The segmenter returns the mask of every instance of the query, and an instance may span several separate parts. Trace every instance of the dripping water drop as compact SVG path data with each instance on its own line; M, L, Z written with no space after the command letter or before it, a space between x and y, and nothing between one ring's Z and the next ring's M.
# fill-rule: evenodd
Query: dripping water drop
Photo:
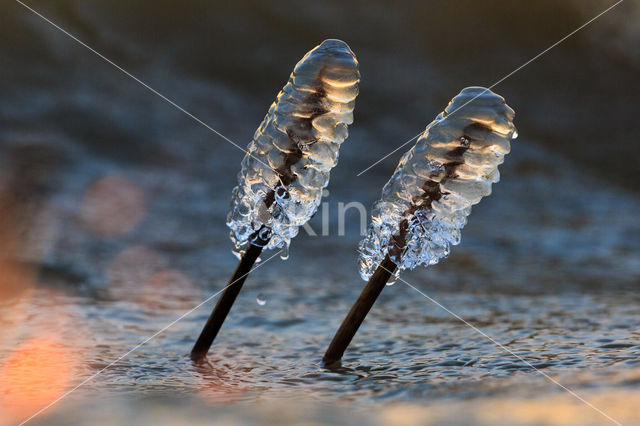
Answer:
M280 254L280 258L283 260L287 260L289 257L289 248L290 247L286 246L281 250Z
M397 282L398 276L397 274L393 274L390 278L386 284L386 286L392 286Z
M263 306L266 304L266 300L265 296L261 293L257 296L256 300L257 304L261 306Z

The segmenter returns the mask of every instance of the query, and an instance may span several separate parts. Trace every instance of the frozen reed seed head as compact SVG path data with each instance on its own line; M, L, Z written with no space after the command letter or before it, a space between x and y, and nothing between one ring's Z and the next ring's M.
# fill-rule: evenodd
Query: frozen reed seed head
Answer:
M249 244L273 248L288 249L291 239L297 235L299 227L305 224L316 211L321 202L322 192L329 182L329 172L337 164L339 147L348 136L347 126L353 122L353 114L360 76L356 57L347 44L339 40L327 40L310 51L297 63L287 83L279 94L253 137L242 163L242 168L238 175L238 185L234 188L230 212L227 221L237 257L243 254Z
M387 255L398 267L394 273L396 277L403 269L412 269L419 265L430 265L449 255L451 245L460 244L461 230L465 225L472 206L491 193L491 184L499 181L498 165L504 161L504 157L510 150L510 141L518 136L513 124L514 112L501 96L481 87L470 87L462 90L424 131L415 144L402 158L391 178L383 188L381 199L374 204L371 223L366 236L360 243L359 269L362 278L368 280L378 266Z

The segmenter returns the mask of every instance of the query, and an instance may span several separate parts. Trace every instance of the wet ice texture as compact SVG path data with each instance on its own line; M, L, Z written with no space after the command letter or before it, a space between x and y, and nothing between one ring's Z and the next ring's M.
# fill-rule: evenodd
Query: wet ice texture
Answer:
M457 245L461 238L461 228L465 225L472 206L491 193L491 184L499 181L498 166L510 150L510 140L518 136L513 123L514 112L500 96L484 88L470 87L462 90L425 130L416 143L402 158L393 175L383 189L381 199L374 204L371 223L367 235L360 245L359 267L362 278L367 280L387 254L398 266L396 277L403 269L412 269L417 266L434 264L449 254L451 245Z
M360 75L356 58L346 43L338 40L327 40L305 55L295 67L287 83L277 97L255 134L242 163L242 168L238 176L238 185L233 189L232 205L227 220L237 256L251 243L272 248L288 248L291 239L297 235L299 226L307 222L316 211L321 201L322 191L328 184L330 170L337 164L339 147L348 135L347 125L353 123L353 113Z

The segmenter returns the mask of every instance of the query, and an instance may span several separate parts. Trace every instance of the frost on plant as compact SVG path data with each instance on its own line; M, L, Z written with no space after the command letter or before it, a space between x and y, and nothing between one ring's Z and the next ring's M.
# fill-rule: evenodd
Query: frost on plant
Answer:
M227 221L235 247L234 253L240 255L250 243L268 248L288 248L291 239L297 235L299 227L305 224L316 211L321 201L322 191L329 181L329 172L337 164L339 147L348 136L347 125L353 123L353 113L360 75L356 58L346 43L338 40L327 40L305 55L295 67L287 83L277 97L255 134L242 163L242 168L238 176L238 186L234 187L231 208Z
M450 246L458 244L472 206L491 193L491 185L499 180L498 166L510 150L510 141L518 136L513 123L514 111L507 105L502 97L485 88L472 87L462 90L424 131L415 144L402 158L393 175L383 189L381 201L375 202L372 213L372 222L366 236L360 244L359 268L362 278L367 280L387 255L397 265L396 276L404 269L412 269L417 266L434 264L449 254Z

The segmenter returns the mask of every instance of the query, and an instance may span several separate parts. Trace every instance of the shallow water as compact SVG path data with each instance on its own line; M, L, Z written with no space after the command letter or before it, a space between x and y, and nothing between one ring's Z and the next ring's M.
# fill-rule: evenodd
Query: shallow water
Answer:
M345 236L338 236L338 203L359 202L370 207L396 165L400 152L359 178L355 174L422 129L464 85L486 84L536 53L593 10L566 6L544 23L552 28L533 48L529 42L538 14L515 25L500 18L503 5L457 8L440 5L431 27L418 18L432 10L386 10L383 3L372 2L365 12L335 4L296 12L294 7L238 6L200 20L203 6L188 1L178 16L156 9L101 2L59 2L60 6L44 6L46 11L244 147L299 56L325 37L344 37L359 56L363 78L354 121L328 188L328 235L322 236L323 213L309 222L318 236L302 233L293 241L288 261L268 252L246 283L205 364L193 364L187 355L216 299L181 317L224 287L236 264L225 220L242 153L17 8L0 5L9 17L0 48L11 61L0 69L0 276L0 424L16 424L80 384L79 388L33 420L42 424L209 423L488 424L603 424L608 418L561 388L553 379L623 424L640 423L636 407L640 404L640 293L640 200L637 195L637 105L628 88L637 80L637 58L626 47L634 38L633 26L616 14L618 38L594 40L604 27L496 89L515 110L519 133L491 196L474 208L459 245L441 264L403 274L402 278L434 300L427 299L401 281L386 288L337 369L321 367L321 355L364 284L357 272L358 214L354 209L347 216ZM446 22L461 19L460 31L438 40ZM371 32L381 25L390 31L376 44ZM476 35L470 16L492 30ZM512 6L509 14L529 14L525 6ZM434 301L482 331L474 330ZM502 47L486 52L483 44Z
M398 402L416 404L484 398L494 402L515 397L524 399L565 393L561 389L475 331L420 296L401 282L386 290L344 359L342 367L329 371L318 364L322 352L356 292L337 289L300 295L299 280L267 278L258 280L268 303L260 307L255 301L257 291L248 283L206 363L195 365L186 355L208 313L203 309L186 318L88 382L52 411L60 423L76 419L76 404L82 414L99 399L101 406L112 404L113 411L133 401L120 401L124 397L143 400L138 408L128 408L131 412L153 408L148 398L163 405L162 398L171 398L177 411L201 404L215 406L232 404L239 414L255 404L273 400L280 404L299 398L312 406L332 403L344 408L348 403L379 409ZM535 367L576 392L591 394L613 389L633 395L640 378L640 321L637 310L639 296L633 292L598 293L585 295L569 291L559 295L481 294L427 290L431 296ZM68 295L51 296L49 291L35 291L25 313L31 324L45 322L37 331L17 326L21 337L53 336L69 358L57 361L73 365L72 385L99 370L183 313L181 309L150 308L135 301ZM181 297L186 305L197 305L202 295L196 292ZM17 348L3 343L3 354ZM4 402L17 403L9 395ZM24 369L23 375L38 374ZM345 411L342 421L350 421Z
M522 167L548 155L523 140L516 147L493 196L473 212L461 244L443 264L402 275L404 279L484 333L486 337L400 281L386 288L337 369L325 369L319 364L324 349L365 282L358 278L354 248L357 235L318 237L300 236L293 245L290 260L282 261L270 251L248 280L205 363L193 364L187 355L215 300L210 301L86 383L39 421L91 420L89 407L99 399L103 411L101 420L117 423L123 412L163 417L155 411L169 404L174 412L194 421L209 408L241 423L245 410L259 418L272 402L289 408L293 399L308 407L299 418L325 422L374 421L368 409L397 420L418 408L447 414L470 409L471 423L489 422L475 405L455 405L470 400L486 404L542 404L538 398L556 398L559 413L570 408L597 424L603 419L587 405L577 409L561 388L531 366L578 393L600 398L615 390L633 405L640 373L640 319L637 308L640 298L636 286L640 271L635 252L640 204L623 190L605 190L559 161L552 174L557 190L549 194L549 170L537 171L524 179L508 179ZM105 266L93 275L98 284L90 285L80 271L91 254L75 252L73 257L42 269L38 284L21 294L19 301L5 302L0 315L3 330L11 331L0 340L2 356L18 353L32 342L61 349L58 364L70 366L69 377L61 378L65 390L95 373L224 287L236 261L228 247L204 266L191 258L208 258L210 248L177 251L151 239L145 246L121 243L102 256ZM148 210L145 221L167 223L172 215L184 215L192 203ZM543 196L550 206L532 215L526 211ZM16 414L13 404L25 402L5 394L4 410ZM40 373L40 365L26 365L25 381ZM628 208L617 212L606 200L611 197ZM66 214L75 214L62 208L51 215L63 223ZM183 188L167 186L169 200ZM337 405L339 411L323 412L324 404ZM54 244L69 243L69 236L58 236ZM583 198L582 184L589 188L589 202ZM498 347L497 341L528 363Z

